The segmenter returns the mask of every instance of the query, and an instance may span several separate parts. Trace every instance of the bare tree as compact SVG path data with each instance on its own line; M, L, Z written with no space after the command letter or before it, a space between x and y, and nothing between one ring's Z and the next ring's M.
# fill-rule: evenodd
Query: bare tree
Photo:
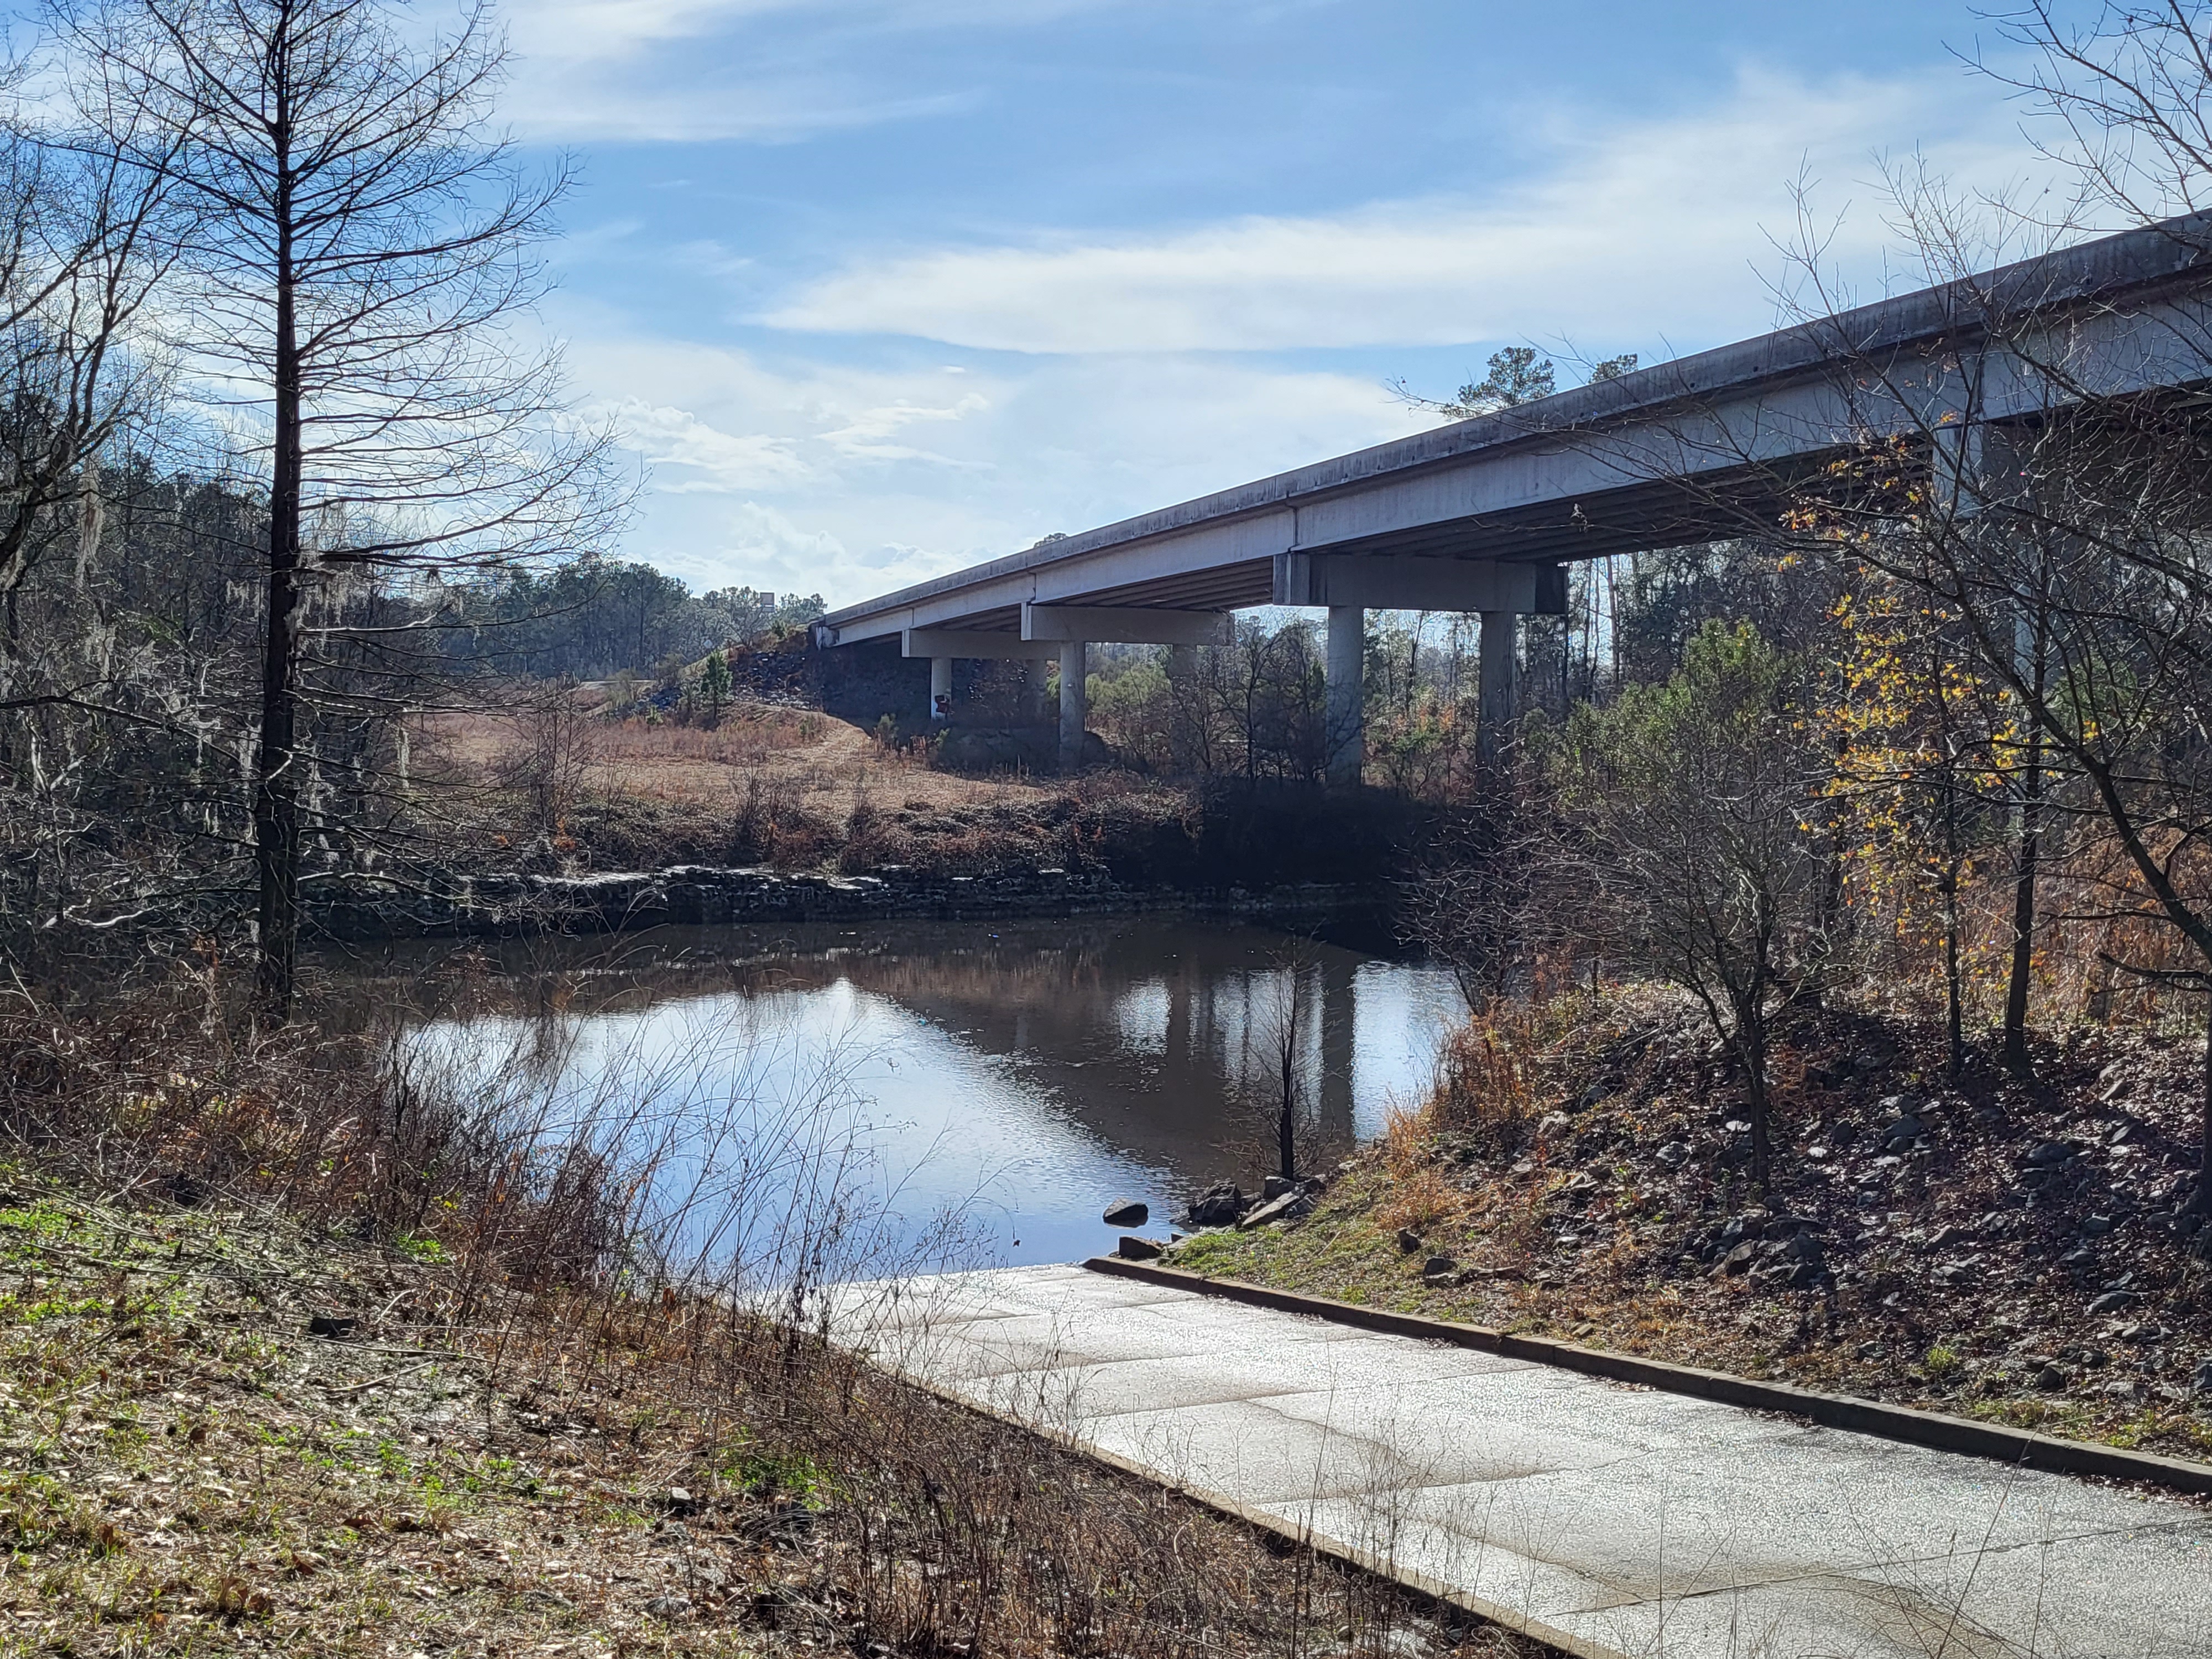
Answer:
M566 422L558 352L522 338L544 278L531 248L547 234L569 174L526 178L489 123L507 52L484 4L465 7L450 32L424 40L392 0L91 0L82 8L52 0L62 38L75 55L81 125L160 182L194 222L180 250L188 278L171 310L184 362L228 425L246 434L267 476L269 514L253 810L258 1001L275 1018L289 1013L298 929L306 764L301 748L302 662L334 639L399 660L423 619L365 629L342 608L320 605L331 585L428 569L498 567L595 546L623 506L610 483L608 436Z
M597 714L580 706L573 682L554 681L528 690L509 716L519 739L500 769L501 781L525 793L531 804L532 826L545 848L563 834L596 750Z
M160 366L135 326L174 254L166 184L108 146L90 149L58 147L21 128L0 128L0 375L7 387L7 410L0 418L0 472L6 479L0 512L0 596L4 596L4 651L0 667L11 682L20 656L16 600L39 558L58 549L75 551L78 580L99 538L102 513L98 456L134 419L149 414L161 393Z
M1566 880L1580 880L1583 928L1612 960L1680 988L1696 1000L1744 1077L1754 1184L1764 1189L1770 1177L1772 1134L1768 1070L1772 1016L1819 966L1822 859L1806 823L1816 776L1789 701L1794 677L1789 662L1747 627L1714 623L1692 640L1684 667L1663 686L1633 686L1606 709L1579 705L1547 755L1573 844Z

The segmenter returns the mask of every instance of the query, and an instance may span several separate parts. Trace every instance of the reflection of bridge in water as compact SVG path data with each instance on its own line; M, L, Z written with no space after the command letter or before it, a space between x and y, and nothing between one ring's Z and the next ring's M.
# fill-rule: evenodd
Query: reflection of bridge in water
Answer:
M1018 945L847 965L854 986L890 998L988 1054L1013 1057L1054 1089L1079 1119L1139 1153L1182 1165L1194 1121L1212 1130L1214 1139L1264 1139L1260 1117L1278 1096L1276 1030L1291 996L1304 1124L1316 1147L1347 1147L1354 1139L1359 956L1340 947L1300 944L1295 963L1275 949L1282 941L1249 929L1176 928L1172 948L1141 924L1051 945Z
M544 1020L549 1053L562 1046L552 1027L672 1002L736 994L766 1008L781 995L819 994L840 984L889 1004L988 1060L1050 1110L1128 1154L1195 1181L1220 1170L1231 1146L1239 1167L1260 1167L1276 1085L1275 1021L1293 993L1304 1138L1317 1160L1376 1127L1386 1091L1409 1096L1425 1084L1434 1036L1459 1008L1447 974L1380 963L1353 951L1213 919L1110 918L970 924L889 923L866 931L833 927L789 930L671 929L609 941L541 939L458 947L405 944L355 965L343 1005L358 1018L372 1006L422 1018L493 1015Z

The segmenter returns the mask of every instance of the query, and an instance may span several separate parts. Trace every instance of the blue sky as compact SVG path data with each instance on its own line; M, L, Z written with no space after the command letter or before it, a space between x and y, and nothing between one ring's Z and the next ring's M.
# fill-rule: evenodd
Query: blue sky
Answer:
M1844 216L1831 255L1863 296L1911 281L1893 261L1874 184L1880 156L1921 152L1946 173L1990 187L2029 177L2019 110L1950 55L1994 34L1954 0L1667 5L1595 0L532 0L507 12L520 62L505 109L528 145L585 161L545 317L566 337L580 400L617 418L652 481L627 551L697 583L822 592L834 603L1415 428L1431 421L1390 397L1390 380L1448 395L1502 343L1534 343L1568 360L1637 350L1649 362L1770 328L1802 173L1823 216Z

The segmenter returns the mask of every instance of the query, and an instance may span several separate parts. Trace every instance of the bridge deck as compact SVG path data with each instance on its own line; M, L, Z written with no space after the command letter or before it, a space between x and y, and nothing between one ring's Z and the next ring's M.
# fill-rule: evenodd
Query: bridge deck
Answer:
M1271 603L1362 603L1389 608L1491 609L1490 604L1279 597L1273 579L1279 556L1306 552L1347 562L1548 563L1710 540L1769 521L1790 480L1871 428L1924 440L1959 422L2003 423L2046 409L2057 383L2118 392L2203 382L2212 325L2201 303L2209 216L2094 240L1969 280L1912 293L1291 471L991 560L831 612L817 627L822 645L852 645L917 629L1016 632L1022 605L1212 611ZM1408 593L1437 587L1432 568Z

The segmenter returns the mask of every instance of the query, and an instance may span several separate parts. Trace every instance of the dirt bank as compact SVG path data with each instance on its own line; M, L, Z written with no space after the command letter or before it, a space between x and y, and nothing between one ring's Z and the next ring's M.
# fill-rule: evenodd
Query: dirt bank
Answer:
M1978 1054L1960 1079L1944 1077L1940 1030L1831 1012L1795 1020L1776 1069L1784 1079L1776 1181L1763 1197L1750 1189L1739 1089L1698 1022L1659 998L1566 999L1538 1017L1480 1026L1459 1041L1437 1096L1345 1168L1308 1219L1285 1225L1199 1233L1170 1253L1170 1263L1364 1303L1401 1308L2188 1457L2212 1458L2212 1318L2204 1233L2180 1209L2193 1188L2202 1038L2084 1029L2039 1048L2037 1084L2013 1080Z

